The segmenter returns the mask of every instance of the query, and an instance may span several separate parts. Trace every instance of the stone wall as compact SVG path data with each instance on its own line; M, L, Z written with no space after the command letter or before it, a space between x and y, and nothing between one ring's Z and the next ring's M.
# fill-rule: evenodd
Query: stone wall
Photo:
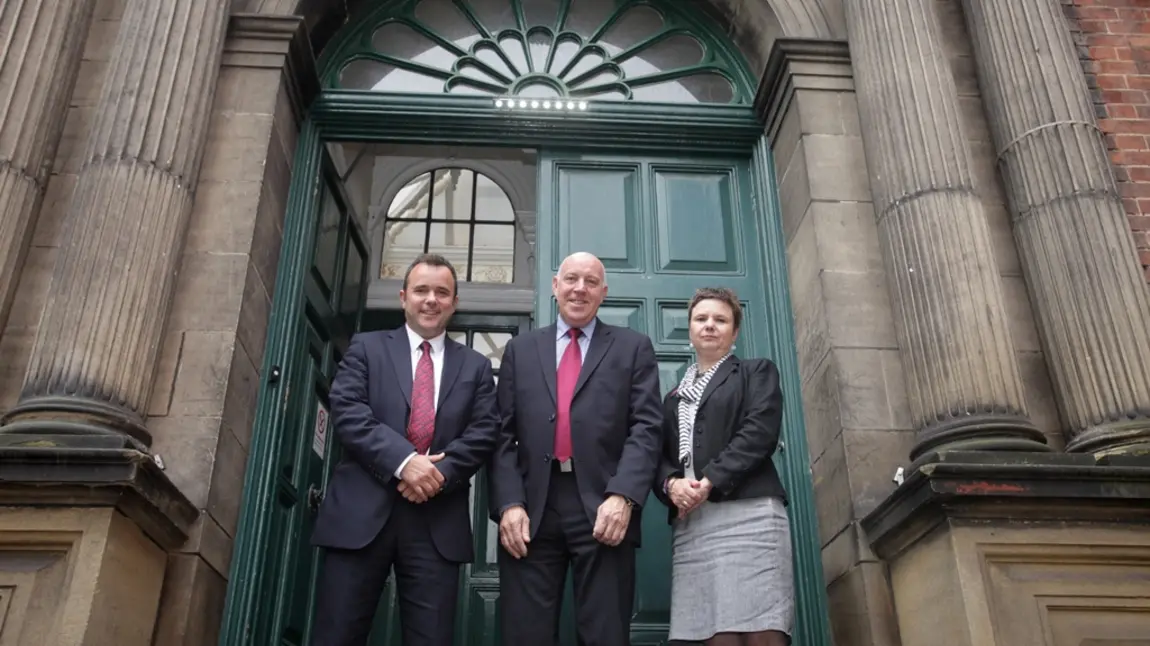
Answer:
M1090 86L1100 127L1104 130L1114 168L1146 278L1150 282L1150 4L1128 0L1062 0Z

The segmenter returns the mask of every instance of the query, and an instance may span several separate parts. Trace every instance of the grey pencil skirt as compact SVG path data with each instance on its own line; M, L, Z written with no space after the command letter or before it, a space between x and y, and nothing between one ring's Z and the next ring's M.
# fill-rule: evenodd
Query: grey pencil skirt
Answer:
M675 520L673 528L673 557L670 632L671 640L702 641L724 632L746 633L773 630L791 635L794 618L794 589L791 541L786 507L779 498L759 498L716 503L706 502L682 520Z

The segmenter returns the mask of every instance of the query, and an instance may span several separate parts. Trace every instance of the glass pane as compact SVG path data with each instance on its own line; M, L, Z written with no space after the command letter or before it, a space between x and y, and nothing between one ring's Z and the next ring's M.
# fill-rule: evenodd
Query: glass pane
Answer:
M407 25L393 22L382 26L373 34L372 43L377 52L390 56L409 60L450 72L456 59L455 55L449 52Z
M442 169L435 171L433 188L434 193L431 204L431 219L460 220L469 221L472 216L472 202L474 187L474 171L458 168Z
M469 0L469 4L479 20L493 36L503 30L516 28L517 24L511 2L507 0Z
M473 348L486 357L491 360L493 369L498 370L500 366L502 355L506 346L513 336L509 333L499 332L480 332L475 333L473 341Z
M471 278L472 282L503 283L513 283L515 229L514 225L494 224L475 225L475 242Z
M634 78L655 73L659 71L679 69L696 65L702 62L704 53L702 46L696 39L685 35L675 35L660 41L653 45L643 49L634 56L626 59L619 63L628 78Z
M430 235L427 247L427 252L442 255L456 267L459 274L465 275L464 268L467 267L471 225L466 223L440 223L430 223Z
M329 293L335 284L336 262L337 261L341 215L338 205L330 193L325 191L324 205L321 213L316 236L316 247L313 263L314 267L322 281L323 285Z
M612 25L604 35L600 43L613 55L629 48L658 33L663 28L663 20L661 15L652 8L640 5L628 9L621 18Z
M427 224L423 222L399 221L392 221L385 224L380 278L402 278L407 266L419 255L424 252L425 237L427 232Z
M467 335L466 331L447 331L447 337L459 343L464 345L468 345L467 340Z
M559 4L559 0L521 0L521 2L527 25L532 26L540 25L555 29L558 15Z
M585 38L590 37L611 15L615 8L614 3L607 0L575 0L571 3L563 30L571 31Z
M428 199L431 174L427 173L419 176L406 184L395 197L388 209L387 219L422 219L428 217Z
M489 178L481 174L477 174L477 186L475 219L480 220L500 221L513 222L515 217L512 203L504 191Z
M468 50L476 42L480 40L481 36L472 24L451 0L424 0L416 6L414 17L429 29L463 49Z
M733 88L730 82L720 75L711 73L701 73L671 81L667 81L632 88L633 98L638 101L661 102L696 102L729 103L733 97Z
M340 302L340 314L345 318L345 323L349 328L354 326L356 316L363 298L362 290L364 285L363 276L364 258L359 248L353 241L349 240L348 245L348 251L346 256L344 280Z

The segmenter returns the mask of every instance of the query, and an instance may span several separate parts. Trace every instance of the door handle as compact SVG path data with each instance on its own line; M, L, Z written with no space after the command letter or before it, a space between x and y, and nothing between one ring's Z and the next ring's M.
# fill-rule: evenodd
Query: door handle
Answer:
M313 484L309 488L307 496L307 504L309 509L314 512L317 512L324 497L323 491Z

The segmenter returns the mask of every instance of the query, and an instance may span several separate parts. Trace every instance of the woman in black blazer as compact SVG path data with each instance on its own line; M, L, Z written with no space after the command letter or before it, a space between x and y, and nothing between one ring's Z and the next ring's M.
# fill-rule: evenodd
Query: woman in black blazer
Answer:
M769 359L740 359L731 353L743 316L736 293L726 288L698 289L688 308L690 339L697 357L678 386L667 395L664 404L664 441L656 494L670 509L668 518L673 527L673 563L670 640L703 641L710 646L786 646L793 626L793 573L785 491L771 458L778 444L782 417L782 395L778 368Z

